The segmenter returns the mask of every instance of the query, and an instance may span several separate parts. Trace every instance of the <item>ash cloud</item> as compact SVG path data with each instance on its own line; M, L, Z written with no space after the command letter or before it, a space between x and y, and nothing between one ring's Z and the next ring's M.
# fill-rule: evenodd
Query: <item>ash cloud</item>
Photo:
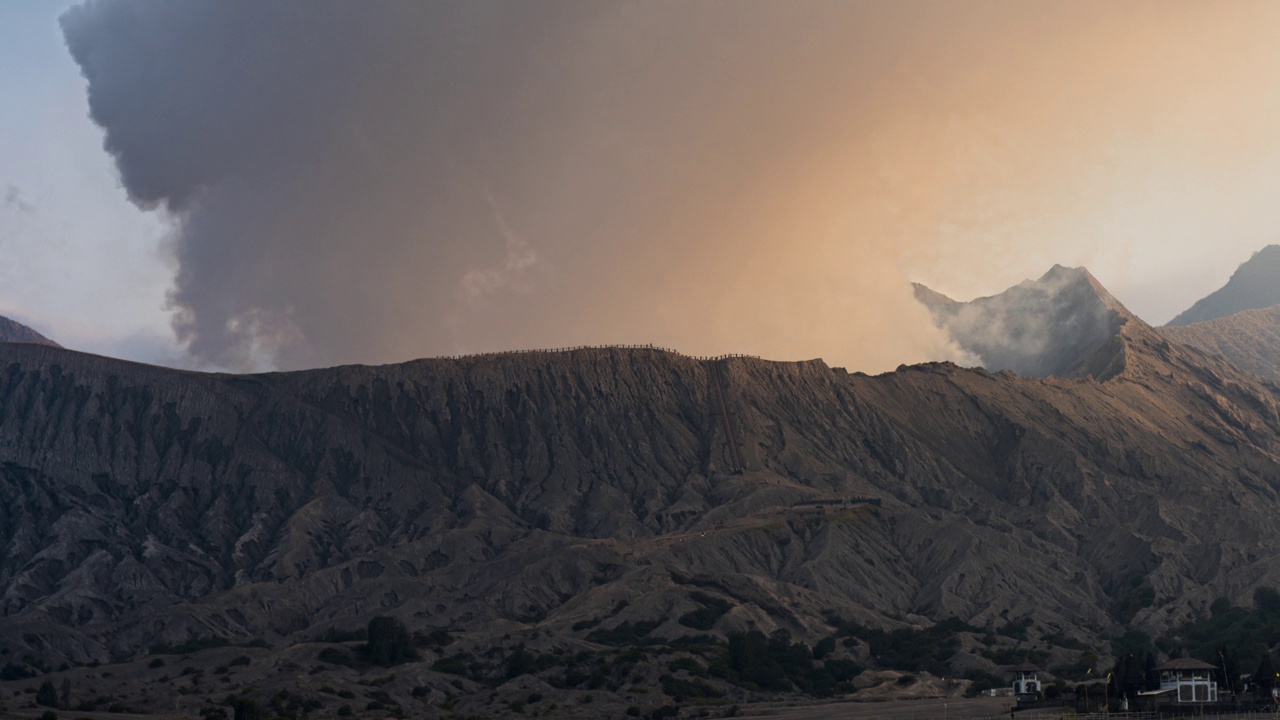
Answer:
M1036 281L1027 280L999 294L966 302L957 302L922 285L915 285L916 299L929 309L937 325L948 333L964 351L971 353L973 362L993 371L1009 370L1029 377L1072 376L1091 373L1097 368L1090 364L1094 354L1106 346L1130 314L1083 269L1056 266Z
M179 268L170 298L176 332L196 358L224 367L312 365L361 360L385 361L450 350L449 329L441 325L463 281L475 266L499 268L477 281L496 296L510 265L511 243L493 223L481 177L487 173L506 176L514 169L494 160L495 142L527 147L538 139L522 125L537 108L521 68L533 51L525 37L555 32L562 12L488 3L204 2L177 4L125 1L88 3L70 10L61 20L68 46L87 79L92 118L106 130L105 148L115 157L128 196L141 207L161 209L175 221L173 248ZM514 263L519 267L534 252L524 245Z
M879 3L492 2L191 0L95 0L71 9L61 19L67 46L86 77L90 107L132 202L170 217L177 270L169 300L175 329L196 363L228 368L297 367L525 347L652 342L694 353L749 352L785 359L819 356L868 371L961 354L912 299L903 265L933 256L928 235L903 229L928 215L885 198L885 167L907 178L934 160L927 143L895 133L895 113L930 113L919 97L902 98L892 78L944 88L958 57L989 46L988 21L1021 13L1015 6L926 3L900 8Z

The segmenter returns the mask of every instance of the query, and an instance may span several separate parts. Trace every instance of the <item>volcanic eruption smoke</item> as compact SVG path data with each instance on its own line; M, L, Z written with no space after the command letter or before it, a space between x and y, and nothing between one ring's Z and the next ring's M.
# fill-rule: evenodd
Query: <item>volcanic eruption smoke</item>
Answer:
M964 193L971 187L1033 187L1019 172L1045 160L1009 134L996 136L991 88L966 86L975 75L1001 81L1000 90L1035 80L1036 68L1007 61L1074 23L1070 4L1054 24L1016 4L777 3L401 1L95 0L69 10L62 19L66 42L87 80L90 108L131 200L170 218L176 273L169 299L175 330L196 364L236 369L405 360L413 357L525 347L652 342L693 353L748 352L783 359L815 357L872 371L956 353L912 297L906 270L975 257L1003 242L987 221L1007 208ZM1061 72L1093 73L1064 52ZM945 111L946 124L912 122Z

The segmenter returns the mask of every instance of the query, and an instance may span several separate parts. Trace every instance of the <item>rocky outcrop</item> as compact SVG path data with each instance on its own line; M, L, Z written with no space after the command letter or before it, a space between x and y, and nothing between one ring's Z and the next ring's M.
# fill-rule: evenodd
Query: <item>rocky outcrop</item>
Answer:
M1224 358L1239 368L1280 385L1280 305L1262 309L1247 310L1223 317L1181 326L1166 326L1159 329L1162 334L1172 340Z
M990 371L1008 370L1029 377L1094 377L1103 381L1123 369L1124 359L1118 336L1122 327L1136 319L1084 269L1055 266L1038 280L1024 282L997 295L960 303L917 283L914 287L916 299L928 308L936 325L947 332L962 349L974 356Z
M58 344L30 328L0 315L0 343L32 343L60 347Z

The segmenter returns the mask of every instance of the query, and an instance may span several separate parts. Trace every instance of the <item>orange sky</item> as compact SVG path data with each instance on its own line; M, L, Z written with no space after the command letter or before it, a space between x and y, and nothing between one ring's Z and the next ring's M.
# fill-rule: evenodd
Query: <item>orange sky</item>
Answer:
M698 354L744 352L782 359L818 357L865 372L957 355L909 296L913 279L961 299L995 292L1057 264L1086 265L1134 312L1161 323L1221 284L1252 251L1280 239L1280 44L1280 4L1269 2L890 2L810 1L550 3L539 8L483 1L449 13L421 5L349 6L290 19L210 3L148 11L126 36L108 31L112 14L133 0L112 0L73 16L64 26L89 83L93 106L134 200L161 213L177 229L169 247L178 268L171 299L195 364L292 367L524 347L651 342ZM272 21L260 46L235 33Z
M1280 204L1270 199L1280 177L1280 50L1280 6L1273 3L947 3L841 10L839 20L804 27L803 53L764 67L730 103L711 102L704 121L724 148L696 161L687 216L672 221L671 235L688 235L697 263L669 273L657 321L640 333L703 352L742 350L783 358L821 356L871 371L950 353L909 297L908 278L963 298L991 294L1058 263L1086 266L1152 322L1162 322L1217 285L1255 249L1280 239ZM852 31L859 21L874 22L876 33ZM711 323L686 322L709 308ZM724 280L699 283L703 272L713 272Z

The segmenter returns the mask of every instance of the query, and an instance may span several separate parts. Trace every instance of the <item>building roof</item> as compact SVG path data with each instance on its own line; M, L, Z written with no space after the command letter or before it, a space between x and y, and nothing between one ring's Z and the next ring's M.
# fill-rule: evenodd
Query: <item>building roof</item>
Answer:
M1192 658L1176 658L1156 667L1155 670L1159 671L1180 670L1214 670L1218 669L1214 665Z
M1042 672L1042 669L1028 662L1025 662L1010 669L1011 672Z

